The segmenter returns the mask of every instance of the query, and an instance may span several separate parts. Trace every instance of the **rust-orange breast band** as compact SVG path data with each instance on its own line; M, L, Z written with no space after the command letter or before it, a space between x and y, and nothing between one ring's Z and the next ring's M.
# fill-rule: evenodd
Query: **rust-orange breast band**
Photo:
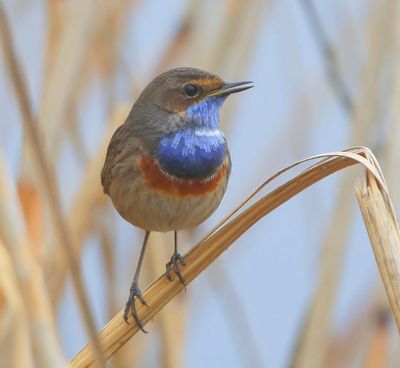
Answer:
M145 180L149 187L169 195L180 197L191 196L201 196L212 192L217 189L219 185L227 173L228 164L225 161L212 177L208 179L198 180L199 179L191 180L180 179L172 177L163 172L155 160L155 159L147 157L142 157L140 160L140 168L143 174Z

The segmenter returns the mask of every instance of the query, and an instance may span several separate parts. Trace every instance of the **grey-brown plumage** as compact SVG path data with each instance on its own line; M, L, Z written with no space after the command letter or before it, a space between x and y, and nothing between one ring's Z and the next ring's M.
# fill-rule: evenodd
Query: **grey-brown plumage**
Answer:
M139 327L143 327L137 315L134 301L135 297L144 303L138 284L139 273L150 231L175 231L175 252L167 266L167 276L170 277L172 269L176 272L181 281L185 282L178 266L185 264L177 249L176 231L196 226L210 216L218 206L226 190L231 166L230 157L225 138L218 125L220 107L229 94L250 88L249 82L227 83L217 76L207 72L192 68L179 68L165 72L153 80L143 91L133 106L124 124L117 129L110 142L101 176L101 182L105 193L110 196L114 206L122 217L132 224L146 230L146 235L125 311L126 321L130 310Z

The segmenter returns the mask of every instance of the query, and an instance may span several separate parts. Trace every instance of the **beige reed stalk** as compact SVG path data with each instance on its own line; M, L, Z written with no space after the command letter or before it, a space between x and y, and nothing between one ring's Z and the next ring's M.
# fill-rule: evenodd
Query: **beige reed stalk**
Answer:
M36 363L43 367L64 367L64 361L56 332L54 319L46 288L42 271L32 253L32 249L26 230L23 216L15 188L9 179L8 172L1 156L0 157L0 237L8 251L18 283L18 292L23 302L17 310L21 308L21 321L29 321L30 335L34 350ZM1 269L2 273L7 271Z
M391 203L373 176L368 175L367 181L359 181L356 186L356 194L372 246L379 269L399 331L400 329L400 233L396 217Z
M220 74L232 80L240 80L243 76L243 72L251 59L256 37L257 31L261 26L261 20L265 12L265 6L266 2L258 0L249 4L235 0L224 4L224 11L234 16L223 17L221 31L218 32L217 39L210 52L206 53L209 57L202 67L207 70L211 70L215 73ZM186 319L180 317L185 315L185 297L180 300L173 301L160 315L159 323L162 333L161 363L166 367L182 366L183 351L185 343L184 323ZM161 71L169 67L167 62L171 62L175 59L172 50L176 53L180 52L185 44L189 45L194 42L192 38L195 29L200 33L211 22L218 22L218 12L207 19L202 18L198 28L194 27L195 20L199 18L200 2L194 1L190 5L176 39L171 45L171 53L166 54L160 65L165 65L157 69ZM161 253L159 247L149 247L149 254L154 261L155 266L164 264L169 255L160 258ZM234 109L233 104L228 109L224 109L222 122L224 131L228 132ZM242 314L236 316L229 321L231 328L239 330L247 327ZM197 58L193 53L193 48L188 47L185 51L189 61ZM246 344L239 344L240 356L245 356ZM257 351L254 355L254 361L259 362ZM250 330L246 329L245 337L251 336ZM209 43L205 44L205 48L210 47ZM212 275L212 284L216 275ZM168 310L173 310L176 312L171 314ZM256 351L255 345L250 351ZM191 232L186 234L190 238ZM159 258L159 262L154 259ZM219 299L223 303L223 298ZM223 277L223 274L218 276Z
M316 288L306 317L304 326L297 339L297 346L291 362L293 368L317 368L321 367L327 353L331 324L331 317L341 270L343 257L349 232L354 205L351 189L354 178L350 173L346 173L339 185L338 192L332 222L323 239L323 252L321 258L321 268ZM363 144L370 141L375 123L378 115L378 83L382 64L389 46L390 30L389 10L378 4L372 12L368 27L368 49L360 81L359 94L353 110L349 140L349 145Z
M57 157L59 152L62 128L68 115L67 108L73 94L75 86L81 74L85 58L90 48L96 23L106 10L107 6L105 0L89 0L85 1L73 0L68 5L59 38L59 43L55 46L55 51L44 89L43 96L40 105L38 119L41 129L45 132L46 144L50 157Z
M389 123L388 132L383 146L385 158L384 165L387 181L392 189L392 195L395 206L400 206L400 178L399 174L400 150L399 142L400 142L400 99L400 3L395 1L394 18L393 45L392 47L393 53L391 75L391 79L393 83L391 86L391 93L389 97L389 106L388 113Z
M156 322L160 332L160 343L161 341L159 366L163 368L183 368L186 344L187 324L187 299L181 296L174 299L160 312L159 317ZM150 277L153 279L165 267L166 261L170 258L173 247L173 233L155 233L151 234L149 241L149 251L147 261L147 266L146 278ZM180 249L182 249L182 245L187 243L187 237L180 233L179 239ZM137 263L137 259L135 259L135 264Z
M193 35L194 28L194 24L198 16L198 14L202 4L201 2L195 0L191 0L189 6L188 4L186 13L180 23L177 30L169 46L158 62L155 68L155 75L160 74L171 67L171 65L177 58L180 54L182 50L185 45L190 45L191 39Z
M77 257L80 258L84 237L93 226L93 212L96 206L106 203L106 197L102 191L99 180L99 173L104 162L104 158L108 143L113 133L117 127L126 117L129 110L129 106L120 106L112 112L107 131L99 148L87 165L82 179L77 191L74 195L67 213L67 220L76 237L74 251ZM50 245L46 256L45 265L46 275L51 276L49 283L53 301L57 302L62 294L64 287L64 283L67 273L67 260L64 254L60 254L60 248L62 248L55 233L51 238L52 247Z
M186 267L181 271L188 284L204 270L239 237L261 218L294 196L313 184L335 172L357 163L361 163L376 176L381 185L385 186L384 180L373 156L369 150L362 148L355 149L316 156L296 163L282 170L268 180L255 191L251 197L207 234L204 239L185 255ZM176 277L172 282L166 279L165 275L162 275L149 287L142 294L150 307L146 307L139 303L135 303L139 317L145 324L150 320L175 296L184 288ZM98 336L106 358L110 357L139 330L130 318L129 326L123 319L123 309L102 329ZM233 216L267 184L279 175L302 162L322 157L322 162L317 163L262 198L238 215ZM89 344L71 361L70 367L88 367L93 366L93 358Z
M72 280L76 294L79 307L82 314L84 323L88 333L93 343L92 349L94 349L97 362L100 367L104 366L101 350L98 344L95 329L93 318L91 314L87 297L83 285L80 267L74 253L74 239L69 227L64 218L61 207L59 194L53 169L44 149L42 144L41 133L38 129L38 125L34 120L24 79L16 56L11 34L5 13L0 2L0 34L2 45L4 49L5 63L15 90L17 99L21 113L26 137L30 145L32 164L37 173L42 193L46 192L48 201L49 208L53 223L65 251L71 271Z
M7 354L0 354L0 366L14 368L33 367L34 365L31 348L30 327L28 316L24 304L24 300L21 294L21 288L19 287L17 275L15 273L14 266L9 253L2 241L0 240L0 317L0 344L3 352L7 352Z

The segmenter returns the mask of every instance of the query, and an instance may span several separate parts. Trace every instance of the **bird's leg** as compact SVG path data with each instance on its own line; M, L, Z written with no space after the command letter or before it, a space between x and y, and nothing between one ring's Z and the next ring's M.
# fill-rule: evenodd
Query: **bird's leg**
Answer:
M143 325L137 314L135 303L135 297L144 305L148 306L143 297L140 289L138 284L139 276L147 244L150 232L151 231L146 231L142 247L140 254L138 263L130 289L129 299L128 300L124 312L124 319L128 324L128 316L130 312L135 321L137 325L143 332L148 333L144 330Z
M174 270L182 284L186 285L185 279L181 273L179 268L179 264L183 265L181 266L186 266L184 259L178 252L177 239L177 231L174 231L174 252L172 256L170 261L166 264L166 277L170 280L172 281L171 271Z

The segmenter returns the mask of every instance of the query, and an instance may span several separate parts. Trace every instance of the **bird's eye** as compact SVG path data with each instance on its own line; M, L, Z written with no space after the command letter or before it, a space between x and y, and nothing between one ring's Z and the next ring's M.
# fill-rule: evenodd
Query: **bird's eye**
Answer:
M199 93L199 88L196 86L192 84L186 84L183 89L186 96L190 97L194 97L198 95Z

